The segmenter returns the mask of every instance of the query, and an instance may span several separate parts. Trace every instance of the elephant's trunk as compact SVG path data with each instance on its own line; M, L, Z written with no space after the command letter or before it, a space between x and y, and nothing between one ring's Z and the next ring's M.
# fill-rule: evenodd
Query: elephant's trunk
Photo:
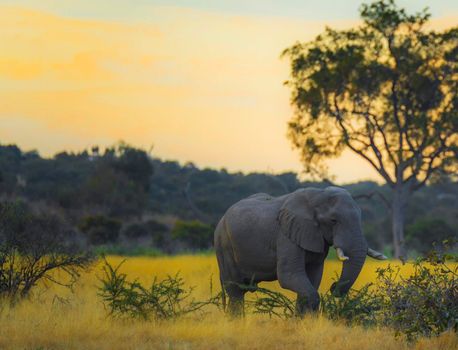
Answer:
M338 257L343 263L342 271L340 277L338 281L332 285L331 289L332 293L336 296L342 296L346 294L353 285L359 274L364 264L367 253L367 245L365 241L362 241L359 247L355 247L355 248L349 251L342 250L340 247L336 248Z

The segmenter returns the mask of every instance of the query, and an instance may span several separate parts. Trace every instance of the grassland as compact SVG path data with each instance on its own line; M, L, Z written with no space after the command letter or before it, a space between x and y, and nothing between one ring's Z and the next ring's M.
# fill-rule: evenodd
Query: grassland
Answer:
M109 318L97 294L98 276L101 276L101 266L97 265L81 278L73 293L57 287L48 288L44 286L30 299L12 309L4 308L0 311L0 349L187 349L343 349L458 349L458 337L452 333L447 333L438 338L422 339L411 345L402 339L396 339L389 329L365 329L358 327L349 328L343 324L332 322L320 316L309 316L302 320L278 320L258 315L251 315L239 320L229 320L221 312L214 310L203 316L194 315L174 321L148 322L137 320L114 320ZM130 276L148 284L154 275L160 278L179 271L189 286L196 286L192 296L198 299L206 299L209 295L210 278L217 292L219 288L218 275L215 257L206 255L151 258L128 257L121 270ZM374 280L376 267L386 264L368 260L355 286L357 287ZM330 261L326 264L321 291L327 291L336 273L340 272L340 262ZM110 263L116 264L122 261L122 257L109 257ZM280 289L276 283L265 283L267 288ZM409 274L410 265L404 265L401 273Z

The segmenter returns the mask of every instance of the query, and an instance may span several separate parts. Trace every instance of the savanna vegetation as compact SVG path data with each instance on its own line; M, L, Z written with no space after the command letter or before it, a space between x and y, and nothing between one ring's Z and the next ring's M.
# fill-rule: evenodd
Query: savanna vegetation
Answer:
M97 148L77 153L60 153L51 158L41 158L37 152L26 152L13 145L0 145L0 198L7 203L21 202L33 207L52 212L72 228L72 235L82 244L96 252L123 255L153 255L212 249L212 230L225 210L235 202L254 193L265 192L274 195L281 195L304 186L324 187L330 184L325 181L300 181L296 173L272 174L254 173L250 174L230 173L225 170L200 169L191 164L182 165L177 162L165 161L153 157L143 150L120 144L102 151ZM444 176L435 179L414 193L408 201L405 214L406 232L406 246L411 255L417 255L430 249L433 242L457 236L458 219L456 212L458 201L458 184L450 177ZM391 212L389 202L392 196L391 187L373 182L360 182L343 186L353 194L362 210L364 232L370 245L390 256L393 251L391 228Z
M83 274L72 292L57 285L50 287L38 285L33 296L11 308L5 304L0 313L0 349L147 349L154 348L259 349L294 348L317 349L455 349L458 345L458 338L453 331L444 332L438 337L421 337L409 342L403 332L396 336L396 328L366 325L358 321L367 314L367 310L354 308L354 304L365 305L355 294L352 300L333 302L326 300L326 308L331 314L308 315L304 319L271 317L267 314L254 313L256 306L249 306L244 319L232 320L213 304L209 304L194 312L182 313L179 308L167 307L162 301L151 303L165 309L149 307L121 308L119 313L112 314L112 305L102 296L113 295L103 281L111 281L104 273L105 262L101 260L88 272ZM193 286L190 296L181 303L184 309L192 307L191 302L208 301L220 292L216 262L214 256L196 255L182 255L171 257L129 257L107 257L107 262L113 267L120 265L117 276L126 279L123 285L118 284L118 290L129 289L134 282L142 287L134 287L130 300L123 299L124 307L143 300L157 301L154 296L166 296L174 302L178 285L186 294ZM388 262L376 262L371 260L367 262L355 286L359 290L367 283L377 281L377 269L387 269L389 264L395 269L399 268L401 276L407 277L412 275L414 266ZM335 275L340 270L340 263L330 259L325 265L325 272L320 291L326 295ZM276 301L275 293L279 292L291 299L293 295L281 289L275 281L260 286L274 293L273 297ZM351 309L360 311L349 318L357 321L350 329L348 319L351 315ZM250 293L249 298L254 303L266 294L254 295ZM178 284L175 277L177 272L185 284ZM143 317L143 313L134 310L147 311L148 318ZM154 317L156 312L167 317ZM210 282L214 287L211 295ZM119 294L115 300L122 300Z
M78 153L61 152L47 159L35 151L25 151L14 145L0 145L0 349L58 349L241 348L254 349L287 348L334 349L458 349L458 266L455 255L458 232L457 134L457 28L438 33L424 29L430 15L425 11L411 16L390 0L382 0L361 6L362 26L346 31L327 30L310 43L299 43L284 51L291 61L290 85L295 114L288 128L293 145L301 151L306 171L325 180L303 181L297 174L233 173L158 159L150 152L122 143L103 149L96 146ZM325 267L319 312L297 319L291 293L280 288L277 282L263 283L248 299L244 318L234 319L227 317L212 245L213 229L227 208L242 198L261 191L278 196L306 186L325 187L331 183L321 161L340 154L346 147L358 154L379 172L385 184L368 181L344 185L362 208L363 231L370 245L404 261L367 262L348 297L336 298L328 291L342 265L330 256ZM418 259L405 264L406 257Z

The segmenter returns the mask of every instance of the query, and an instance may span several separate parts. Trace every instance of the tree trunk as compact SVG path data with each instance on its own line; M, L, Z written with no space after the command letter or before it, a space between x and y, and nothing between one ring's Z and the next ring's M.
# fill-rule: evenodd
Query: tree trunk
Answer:
M402 184L397 184L394 190L392 205L392 232L393 236L394 256L396 259L400 259L402 260L406 258L405 246L404 233L404 223L405 217L404 217L406 202L407 197Z

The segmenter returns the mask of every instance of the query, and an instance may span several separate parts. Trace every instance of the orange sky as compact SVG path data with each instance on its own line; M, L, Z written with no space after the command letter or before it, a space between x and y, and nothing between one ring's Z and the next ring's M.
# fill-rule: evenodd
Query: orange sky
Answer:
M301 171L300 159L286 138L286 124L292 113L289 104L289 90L281 84L288 78L288 62L279 58L281 51L295 41L311 39L324 29L325 24L340 28L354 25L356 20L315 21L263 16L238 15L178 7L156 6L151 8L151 20L112 21L105 19L78 19L24 7L0 6L0 136L0 143L15 143L26 149L37 149L46 156L62 150L80 150L95 144L107 146L121 139L136 146L148 148L154 143L154 155L162 158L193 162L200 166L224 167L230 170L279 172L288 170ZM340 182L378 178L364 162L346 153L342 158L331 162L331 170ZM446 27L456 23L458 15L436 20L435 27Z

